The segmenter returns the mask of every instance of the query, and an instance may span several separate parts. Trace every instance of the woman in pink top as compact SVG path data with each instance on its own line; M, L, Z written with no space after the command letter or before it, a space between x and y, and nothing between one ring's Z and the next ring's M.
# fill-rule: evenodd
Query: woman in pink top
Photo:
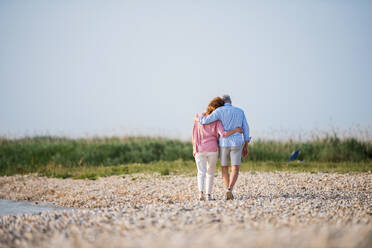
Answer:
M204 200L204 187L206 183L206 192L208 200L212 200L211 194L213 185L213 182L218 154L218 136L226 137L231 135L236 132L242 132L241 128L236 128L230 131L225 131L220 120L209 124L203 125L198 122L198 118L202 114L197 114L195 117L194 122L192 139L193 149L193 155L194 155L198 171L197 180L198 178L198 186L200 193L200 200ZM215 97L210 103L207 108L207 112L202 115L210 115L215 109L219 107L224 106L224 101L219 97Z

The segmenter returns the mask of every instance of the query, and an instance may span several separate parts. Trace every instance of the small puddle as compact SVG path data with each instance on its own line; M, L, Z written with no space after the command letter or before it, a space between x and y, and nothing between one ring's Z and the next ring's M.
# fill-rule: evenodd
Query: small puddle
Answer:
M19 214L38 213L46 211L64 210L68 210L70 208L64 208L55 206L53 203L36 202L16 201L8 200L4 200L0 199L0 216Z

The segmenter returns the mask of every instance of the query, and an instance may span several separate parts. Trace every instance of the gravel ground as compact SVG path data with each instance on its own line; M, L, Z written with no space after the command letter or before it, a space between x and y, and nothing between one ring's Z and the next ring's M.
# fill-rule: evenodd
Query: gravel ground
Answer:
M220 176L216 177L214 192L215 201L198 202L195 177L175 176L130 175L101 178L95 181L47 178L32 175L7 177L0 177L0 199L54 202L59 206L75 208L73 210L14 215L0 217L0 247L206 247L372 247L372 173L349 174L282 173L241 173L234 191L236 199L232 201L224 201L224 190Z

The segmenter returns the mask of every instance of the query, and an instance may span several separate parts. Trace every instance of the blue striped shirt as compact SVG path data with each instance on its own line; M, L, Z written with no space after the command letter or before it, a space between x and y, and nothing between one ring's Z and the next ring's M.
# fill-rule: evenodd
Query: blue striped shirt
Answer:
M219 146L221 147L242 146L245 142L249 142L251 140L249 128L248 124L245 117L244 111L239 108L233 106L229 103L225 103L225 105L216 109L214 112L207 116L203 116L199 117L199 122L202 124L208 124L215 121L220 120L223 126L226 131L232 130L237 127L241 127L244 133L235 133L227 137L223 138L224 137L219 137Z

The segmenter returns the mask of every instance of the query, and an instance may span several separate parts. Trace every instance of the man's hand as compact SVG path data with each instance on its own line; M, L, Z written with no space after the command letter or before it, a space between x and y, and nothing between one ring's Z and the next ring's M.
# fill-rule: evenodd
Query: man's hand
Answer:
M248 155L248 142L245 142L242 152L242 156L245 157Z

